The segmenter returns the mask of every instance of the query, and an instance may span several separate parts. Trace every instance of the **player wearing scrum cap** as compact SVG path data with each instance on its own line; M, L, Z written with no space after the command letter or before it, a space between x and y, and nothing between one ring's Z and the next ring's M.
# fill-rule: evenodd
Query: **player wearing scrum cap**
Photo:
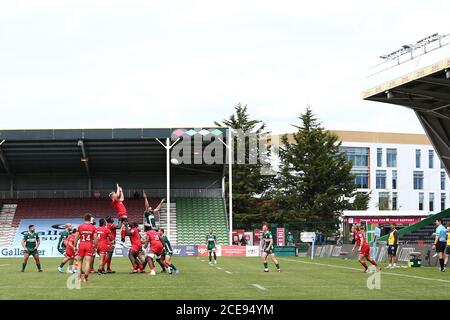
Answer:
M58 251L63 255L64 255L64 258L62 262L58 268L58 271L62 273L64 272L64 266L69 260L69 268L70 270L72 266L73 268L73 259L68 258L66 252L67 244L67 240L71 233L72 235L72 225L68 222L65 226L65 230L60 233L60 236L57 247Z

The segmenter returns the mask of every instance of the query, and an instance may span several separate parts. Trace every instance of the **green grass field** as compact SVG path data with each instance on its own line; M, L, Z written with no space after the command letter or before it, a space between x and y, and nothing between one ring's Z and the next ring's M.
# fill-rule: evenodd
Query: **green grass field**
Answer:
M68 290L66 283L69 275L59 273L56 269L60 260L56 258L42 258L44 273L38 273L33 260L30 260L25 273L19 272L22 259L0 259L0 299L172 299L341 299L450 299L450 272L441 273L435 268L401 268L393 270L385 269L381 271L381 289L368 290L366 282L370 274L363 274L357 260L328 259L322 258L311 261L305 258L289 257L280 257L282 273L274 273L274 265L270 264L271 272L263 273L259 258L219 257L218 266L209 266L205 257L178 257L173 260L181 272L176 275L159 274L152 277L142 274L130 274L129 261L125 258L114 258L113 267L118 273L102 276L92 275L88 284L81 283L81 289Z

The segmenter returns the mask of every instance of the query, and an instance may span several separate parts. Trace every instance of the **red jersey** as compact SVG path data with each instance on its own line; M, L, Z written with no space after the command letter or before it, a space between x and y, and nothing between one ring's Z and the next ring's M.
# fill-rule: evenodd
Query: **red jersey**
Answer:
M113 223L107 223L107 228L109 229L112 236L115 241L116 238L116 234L117 226Z
M75 235L73 232L72 235L71 233L65 241L66 249L67 251L68 247L69 249L71 244L74 248L75 246L74 242L75 236Z
M147 232L147 236L148 236L151 248L156 247L162 246L161 237L161 233L155 230L150 230L148 231Z
M109 244L110 242L110 237L111 231L105 226L100 226L102 227L97 227L96 231L99 244Z
M122 218L127 216L127 212L126 208L123 203L122 201L118 200L113 200L112 202L112 206L116 211L117 214L119 218Z
M140 246L142 245L140 233L138 228L133 228L129 231L131 232L130 240L132 245L135 246Z
M358 231L355 235L355 237L356 245L362 247L368 246L368 244L367 242L364 234L363 231Z
M93 244L94 235L96 231L96 227L89 223L84 222L86 223L81 224L78 229L78 232L80 236L79 238L80 240L80 244L87 243Z

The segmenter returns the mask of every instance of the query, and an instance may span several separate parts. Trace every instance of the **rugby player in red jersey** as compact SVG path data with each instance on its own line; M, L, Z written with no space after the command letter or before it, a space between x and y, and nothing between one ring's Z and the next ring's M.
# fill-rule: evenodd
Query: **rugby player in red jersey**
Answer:
M97 241L96 228L91 224L92 216L91 214L86 214L84 217L84 224L79 225L77 235L76 233L74 241L76 248L77 272L82 282L87 282L89 274L92 257L93 256L97 246ZM82 280L82 269L83 261L85 261L85 268L84 277Z
M127 210L123 202L125 199L123 192L123 189L118 185L120 184L116 184L116 192L112 191L109 195L109 196L112 201L112 206L115 210L116 211L119 223L119 227L121 230L121 238L122 242L125 242L125 229L123 225L124 223L128 221L127 212Z
M65 257L63 261L58 268L58 271L63 272L64 272L63 266L64 268L65 263L69 262L69 266L67 270L67 273L76 273L75 269L73 265L75 258L75 245L74 241L76 232L77 234L77 229L75 228L71 230L71 234L64 240L66 248L65 253Z
M161 234L159 231L151 229L151 226L146 226L146 233L147 235L145 247L147 248L147 254L146 260L149 265L151 270L150 275L154 275L156 274L154 269L155 267L153 259L155 257L162 266L166 269L168 273L172 273L170 266L162 259L163 249L164 251L164 245Z
M352 227L352 231L355 235L355 243L352 252L353 254L357 246L359 251L358 256L358 260L365 269L364 272L369 272L367 264L362 260L365 259L373 265L376 266L376 272L380 271L380 267L377 264L375 260L371 257L370 252L370 247L366 240L363 230L361 230L358 226L354 225Z
M104 268L107 254L111 246L111 243L113 239L113 237L110 230L106 225L106 220L104 219L100 219L99 222L99 227L97 227L96 232L98 240L98 246L97 251L99 255L100 259L99 263L98 272L100 274L106 274Z
M142 248L141 235L140 237L139 227L138 223L134 222L131 224L131 228L128 227L130 226L126 226L125 235L130 237L131 244L131 248L129 248L129 252L128 256L133 268L132 273L144 272L142 265L139 261L139 254Z
M111 262L113 255L115 247L116 236L117 230L119 227L118 225L114 224L114 219L110 216L106 216L105 219L107 223L107 227L110 231L112 236L111 245L107 253L105 261L106 269L106 273L114 273L116 272L111 270Z

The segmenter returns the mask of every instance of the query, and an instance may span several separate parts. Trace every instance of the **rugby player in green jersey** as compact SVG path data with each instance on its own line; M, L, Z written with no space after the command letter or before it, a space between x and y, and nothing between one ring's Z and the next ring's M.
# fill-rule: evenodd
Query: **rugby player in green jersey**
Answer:
M165 200L164 197L161 201L156 208L152 208L149 204L147 196L147 195L144 190L143 192L144 202L145 207L144 212L144 224L146 224L150 225L151 229L155 230L157 229L155 217L155 214L159 214L159 212Z
M171 258L173 254L173 250L171 246L171 244L168 238L165 234L165 230L162 228L161 227L160 231L162 238L162 242L164 245L165 250L163 251L164 259L165 263L171 267L174 273L178 273L178 271L174 264L171 262ZM165 269L163 269L163 272L165 272Z
M35 225L29 225L28 230L24 235L22 242L22 246L24 250L24 260L22 266L22 272L24 272L30 255L33 256L34 259L39 272L42 272L41 266L39 258L38 249L40 244L40 240L38 235L35 230Z
M209 256L209 264L211 265L213 264L212 259L212 254L214 257L214 264L217 264L216 247L217 242L217 238L215 234L213 234L213 230L209 230L209 232L206 237L206 244Z
M64 273L64 266L69 260L69 269L70 271L73 267L73 260L69 259L66 255L66 245L67 239L72 232L72 225L68 222L65 226L65 230L60 233L60 237L57 245L57 249L64 257L63 261L58 268L58 271L62 273L63 271Z
M273 239L272 234L270 231L270 225L266 223L264 223L262 229L263 227L263 239L262 256L264 267L264 272L269 272L268 263L267 264L268 256L270 256L273 262L274 262L277 269L277 272L281 272L278 260L276 259L273 248Z

